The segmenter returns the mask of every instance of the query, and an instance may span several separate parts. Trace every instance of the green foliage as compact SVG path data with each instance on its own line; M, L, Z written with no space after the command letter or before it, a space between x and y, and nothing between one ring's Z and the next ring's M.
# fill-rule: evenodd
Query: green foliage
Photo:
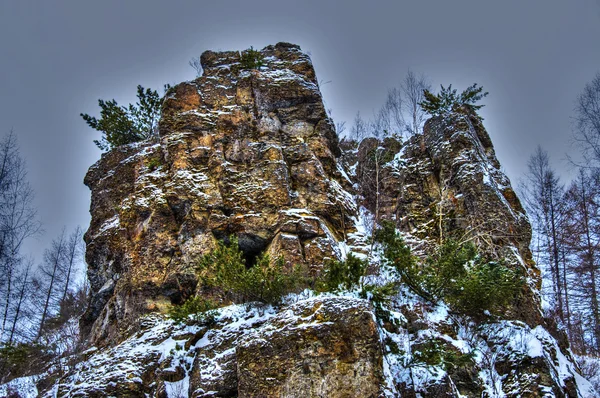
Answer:
M214 324L217 313L215 310L216 306L214 302L198 297L192 297L180 305L172 307L167 315L177 323L184 323L191 319L194 323L199 324L210 325Z
M457 89L452 89L452 84L446 88L441 84L441 91L437 95L432 93L428 90L424 90L424 95L425 99L419 104L424 111L433 116L438 116L442 114L453 112L459 112L464 108L469 110L476 111L485 106L475 104L490 93L483 91L483 87L478 87L476 83L457 95Z
M509 268L498 262L488 261L479 256L473 244L462 244L449 240L439 247L436 252L424 261L416 261L400 237L396 234L394 224L384 223L382 228L377 231L376 240L382 244L384 262L395 269L409 289L424 299L433 303L444 300L453 310L476 317L482 316L487 310L491 313L499 313L506 307L513 303L523 289L524 280L519 271Z
M94 143L101 149L106 151L118 146L144 140L149 138L154 134L160 115L162 99L156 90L144 89L141 85L137 85L137 94L138 102L135 104L129 104L127 107L118 105L114 99L109 101L97 100L101 109L99 118L82 113L81 116L90 127L103 133L101 141L94 140ZM170 87L166 85L165 90Z
M262 55L259 51L253 49L251 46L250 48L242 52L240 60L241 65L242 69L257 69L264 65L264 59Z
M150 171L154 171L155 170L162 165L161 159L158 157L155 157L151 158L146 161L146 165Z
M0 383L6 382L13 378L43 372L45 367L50 363L53 357L53 353L44 346L36 343L22 343L18 344L0 346Z
M364 275L368 262L357 257L350 253L347 257L345 261L331 260L327 261L321 280L317 283L317 290L322 291L350 290L359 284L360 278Z
M476 317L482 316L487 311L498 314L513 302L523 289L524 280L519 271L509 268L498 262L488 261L477 254L475 247L471 244L461 245L453 241L447 241L431 256L426 261L427 267L432 270L425 282L425 286L438 299L442 298L456 311Z
M215 250L201 258L197 266L202 283L206 286L220 288L233 302L242 302L257 301L272 304L279 303L284 295L297 289L305 279L304 268L297 266L286 272L283 258L279 258L273 263L267 255L258 256L255 266L247 267L242 252L239 248L237 238L231 237L229 246L220 241Z
M460 295L462 287L460 282L464 280L468 273L467 267L469 262L474 261L477 255L475 248L472 244L460 245L456 242L448 239L444 244L438 247L434 254L428 257L425 262L426 276L423 281L423 286L430 294L434 299L438 300L446 297Z
M386 284L378 286L379 285L367 285L362 288L360 295L363 299L368 299L375 304L384 305L389 303L391 299L397 292L397 287L395 283L391 282Z
M398 345L393 339L388 336L386 336L384 340L384 346L386 347L386 351L390 353L395 355L399 355L403 354L403 352Z
M438 365L442 363L442 351L441 346L438 341L432 339L413 347L413 353L412 357L413 365L421 365L434 366Z
M425 299L434 302L435 298L425 289L424 282L428 278L426 270L422 263L417 261L401 238L396 234L395 225L391 222L383 222L381 228L376 231L375 240L381 244L383 249L383 264L389 266L397 271L401 278L401 282L405 284L415 293Z
M499 313L513 302L523 289L525 282L521 274L517 271L506 267L500 263L494 262L480 262L478 261L458 283L459 290L448 296L447 300L452 307L461 312L475 316L481 315L486 310L492 313Z
M376 317L379 320L395 327L399 326L397 319L392 314L388 309L388 305L393 296L397 294L397 284L392 282L379 286L377 285L369 285L363 286L360 293L360 297L364 299L368 299L373 305Z
M430 339L420 344L414 348L413 357L413 365L419 365L434 366L439 365L443 366L446 371L451 371L458 368L470 366L474 364L474 352L463 353L447 347L439 341L435 339Z

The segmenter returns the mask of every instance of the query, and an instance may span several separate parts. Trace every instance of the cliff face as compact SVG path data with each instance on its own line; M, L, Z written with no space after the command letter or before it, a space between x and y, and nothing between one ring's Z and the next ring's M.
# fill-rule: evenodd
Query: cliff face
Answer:
M426 122L423 134L414 136L403 144L391 137L381 141L371 138L364 140L353 150L346 151L342 159L345 165L356 170L354 178L357 182L364 203L372 213L376 213L376 192L379 191L379 212L381 217L394 220L398 228L412 243L414 249L429 251L443 239L452 239L462 242L473 242L481 253L508 263L513 267L521 269L526 273L529 285L522 301L508 316L524 321L533 326L544 322L541 315L539 298L536 292L541 288L541 276L533 261L529 246L531 239L531 228L524 210L507 177L501 170L490 138L479 117L471 112L432 118ZM376 189L375 173L379 163L378 181L380 189Z
M357 212L353 198L344 188L350 185L337 168L336 157L340 155L336 133L325 111L310 58L293 45L279 44L262 50L265 66L260 70L242 70L239 52L204 53L201 58L204 74L195 81L179 84L167 93L160 123L160 141L118 148L106 154L90 169L84 181L92 191L92 221L86 236L89 277L93 293L92 302L82 324L94 342L114 341L120 332L141 314L174 303L194 293L197 283L190 263L215 247L216 241L235 234L249 264L261 252L282 254L288 264L305 263L314 268L321 266L325 258L340 258L338 243L352 227L352 216Z
M377 397L381 396L586 397L595 394L578 373L562 335L543 318L538 297L539 273L529 255L530 228L521 206L495 156L491 141L477 116L468 113L429 120L423 133L404 143L394 139L339 143L331 121L327 116L310 59L297 46L281 43L261 50L265 65L257 70L243 70L238 52L203 53L203 77L174 86L166 95L158 140L113 149L91 168L85 180L92 192L92 220L86 238L92 299L80 326L94 347L54 385L59 396L104 396L205 397L214 396ZM315 296L310 292L290 297L282 307L231 306L220 309L213 325L177 325L160 315L166 308L200 292L193 262L215 247L217 240L236 236L249 266L260 252L284 257L288 267L303 262L316 276L327 258L344 258L349 250L366 257L373 213L394 221L415 254L424 255L445 238L474 242L481 251L523 271L528 281L522 300L499 317L480 323L450 311L444 303L431 304L403 289L384 306L357 297L358 293ZM394 277L372 259L369 283L384 284ZM435 345L438 357L428 359L423 355ZM455 359L466 355L470 360L457 366Z

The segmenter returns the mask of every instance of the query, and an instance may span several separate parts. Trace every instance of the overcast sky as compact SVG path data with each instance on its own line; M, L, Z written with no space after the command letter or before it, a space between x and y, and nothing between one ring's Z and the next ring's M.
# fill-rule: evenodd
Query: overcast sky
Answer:
M205 50L241 50L252 46L259 48L281 41L296 43L311 54L319 80L323 82L322 91L328 108L333 110L334 119L351 122L357 110L367 117L382 104L388 88L398 85L408 68L427 74L435 86L451 84L461 90L476 82L490 92L481 111L502 165L514 183L525 170L527 159L539 143L548 150L558 166L569 148L570 124L575 97L600 69L600 2L596 0L508 0L491 2L478 0L344 1L162 1L0 0L0 134L14 128L28 165L30 181L36 191L38 209L47 233L30 248L38 254L65 224L69 230L79 224L86 230L89 222L89 192L82 182L88 167L101 156L92 141L101 137L84 123L79 113L98 114L97 98L115 99L120 103L134 102L136 85L158 88L167 83L174 84L195 77L187 62Z

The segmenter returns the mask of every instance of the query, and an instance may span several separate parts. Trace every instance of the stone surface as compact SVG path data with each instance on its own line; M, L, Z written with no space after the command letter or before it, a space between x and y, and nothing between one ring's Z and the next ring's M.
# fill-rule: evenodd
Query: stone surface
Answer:
M285 257L287 264L307 262L313 268L319 268L327 258L340 258L338 243L353 226L352 215L357 212L352 196L345 190L350 186L338 169L335 158L340 152L332 121L327 117L310 59L295 45L281 43L261 50L265 65L258 70L242 70L239 52L207 53L202 54L203 76L193 81L178 84L165 95L159 141L123 146L105 154L88 172L85 181L92 191L91 224L86 234L88 271L93 295L90 308L81 322L84 331L96 343L119 341L129 324L141 314L180 301L195 291L196 280L191 269L195 260L214 247L217 240L236 235L249 263L262 251Z
M92 190L91 225L85 236L92 298L80 326L94 349L75 361L54 385L60 396L205 397L222 396L374 397L385 396L458 397L527 396L586 397L591 390L577 372L564 337L552 323L542 318L539 297L540 276L529 251L531 231L523 210L495 155L491 141L477 115L466 112L429 119L423 133L404 142L391 138L339 143L331 120L327 117L310 58L295 45L280 43L261 50L265 65L253 71L242 68L239 52L205 52L201 57L203 76L170 89L165 98L158 139L113 149L90 169L84 182ZM314 293L291 296L286 306L233 305L220 309L215 325L175 325L156 313L203 291L193 268L199 257L213 249L218 240L235 235L250 267L258 254L283 257L287 268L302 262L317 276L328 258L342 258L350 250L367 257L372 248L368 239L374 215L394 221L415 254L425 255L448 237L475 243L481 252L522 269L529 280L522 299L506 310L502 318L475 324L472 319L448 312L446 304L425 302L403 287L384 304L358 298L360 291L307 298ZM380 269L374 255L366 283L385 284L394 278L390 271ZM419 359L418 353L434 342L441 350L440 358ZM447 363L467 353L474 359L456 366Z
M292 306L269 321L254 333L246 337L236 349L238 374L238 397L276 396L287 397L379 397L383 383L382 354L376 321L367 301L342 298L308 300Z
M248 307L240 305L221 309L215 323L211 326L175 324L158 316L151 316L144 319L138 331L122 343L108 349L89 351L54 387L59 397L188 397L285 397L379 397L383 378L382 351L374 315L367 301L351 298L326 297L303 300L283 308L278 312L271 307ZM54 396L50 390L41 395Z

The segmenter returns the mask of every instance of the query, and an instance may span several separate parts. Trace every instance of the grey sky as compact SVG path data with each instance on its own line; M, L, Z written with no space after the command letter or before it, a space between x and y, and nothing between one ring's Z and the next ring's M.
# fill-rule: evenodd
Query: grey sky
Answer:
M258 48L281 41L295 42L311 54L320 81L329 82L321 87L327 106L333 110L334 119L351 122L357 110L367 117L382 104L388 88L398 84L408 68L427 74L435 87L451 83L460 90L476 81L490 92L481 111L503 166L515 184L536 144L543 144L557 163L569 149L570 123L574 98L600 69L600 4L595 0L509 0L492 2L479 0L345 1L152 1L148 0L56 1L1 0L0 13L0 134L14 128L28 163L30 180L37 193L37 202L47 234L31 248L37 254L64 225L71 229L78 224L88 228L89 192L82 182L86 169L101 156L91 140L99 138L79 117L79 112L97 114L97 98L115 99L120 103L134 102L136 85L155 88L194 78L194 72L186 63L205 50Z

